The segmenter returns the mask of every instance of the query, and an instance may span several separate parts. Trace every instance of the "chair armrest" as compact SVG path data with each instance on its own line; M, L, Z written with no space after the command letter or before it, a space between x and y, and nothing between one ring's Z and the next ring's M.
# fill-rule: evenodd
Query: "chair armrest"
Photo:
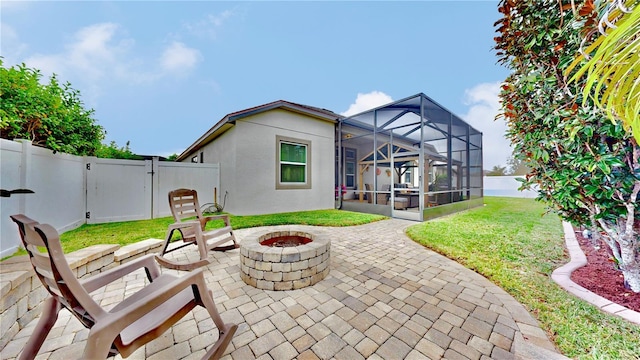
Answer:
M179 222L169 225L167 232L168 233L172 231L190 227L198 227L200 226L200 222L196 220L191 220L189 221Z
M166 234L165 241L169 241L174 231L178 230L179 231L182 229L188 228L192 228L196 231L201 230L201 226L199 221L197 220L191 220L189 221L179 222L171 224L168 228L166 232Z
M16 215L11 215L10 217L21 222L22 223L26 225L35 225L39 224L38 221L32 219L23 214L14 214Z
M155 254L150 254L136 259L91 277L85 280L80 280L80 282L85 289L89 293L107 285L112 282L117 280L132 272L141 268L145 268L150 281L156 278L160 275L160 269L155 259Z
M202 223L205 224L210 221L212 220L216 220L220 219L223 220L226 226L230 226L230 220L229 215L225 214L221 214L223 215L217 215L207 216L202 218Z
M208 290L203 274L202 269L197 269L180 277L176 277L169 282L124 307L120 308L113 312L108 312L108 320L103 322L97 322L91 330L93 332L97 332L109 327L115 326L119 332L157 307L168 301L173 297L193 285L197 288L199 293L203 293Z

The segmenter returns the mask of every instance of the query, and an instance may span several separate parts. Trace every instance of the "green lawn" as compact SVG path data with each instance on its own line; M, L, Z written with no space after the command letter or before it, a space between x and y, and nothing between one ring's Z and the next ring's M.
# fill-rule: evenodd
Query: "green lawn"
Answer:
M564 252L564 239L560 220L557 216L545 213L545 206L530 199L487 197L483 207L416 225L409 228L406 233L416 241L480 273L512 295L530 311L564 354L572 358L589 359L640 359L640 326L633 325L617 317L603 313L595 307L567 293L550 279L551 271L569 261Z
M168 227L173 221L172 217L157 218L159 219L85 225L62 234L61 239L63 250L67 253L89 246L97 244L114 244L125 245L150 238L164 239ZM324 210L296 212L249 216L238 216L230 215L231 226L235 229L263 226L293 224L323 226L349 226L363 224L384 219L384 216L330 209ZM222 227L224 223L220 220L207 223L207 228Z

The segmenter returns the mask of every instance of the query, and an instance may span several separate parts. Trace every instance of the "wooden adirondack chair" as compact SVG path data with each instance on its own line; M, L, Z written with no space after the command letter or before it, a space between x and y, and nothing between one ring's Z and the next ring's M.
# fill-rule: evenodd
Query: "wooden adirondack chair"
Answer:
M223 251L234 249L239 247L232 230L228 215L203 216L198 200L196 191L188 189L177 189L168 193L170 207L175 223L169 226L163 247L157 259L160 264L166 267L179 270L191 270L211 263L208 252L212 250ZM164 254L192 244L197 246L200 257L198 261L187 263L181 263L167 259ZM207 222L221 218L226 226L217 229L205 230ZM182 244L169 248L174 231L180 232L182 239ZM229 245L222 245L229 242L233 243Z
M202 359L216 359L221 357L237 329L237 324L224 324L216 308L211 291L207 288L202 271L195 271L180 277L169 274L162 274L152 255L148 255L84 280L78 280L73 274L62 251L57 231L49 225L39 223L23 215L12 215L12 220L17 223L23 243L29 254L31 262L38 277L51 296L45 300L41 317L21 354L19 359L34 359L63 307L69 310L89 331L83 355L84 359L106 358L117 353L126 358L143 345L159 337L174 324L197 306L205 307L219 331L219 338ZM91 298L90 293L140 268L145 270L150 283L109 310L102 307ZM39 247L47 250L42 252Z

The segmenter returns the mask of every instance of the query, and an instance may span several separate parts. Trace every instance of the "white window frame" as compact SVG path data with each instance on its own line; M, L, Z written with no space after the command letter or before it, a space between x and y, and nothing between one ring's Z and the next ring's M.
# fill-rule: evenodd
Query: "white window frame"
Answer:
M357 185L357 180L358 174L357 167L358 169L357 160L357 149L347 147L343 147L344 151L343 153L344 155L343 159L344 165L343 165L345 170L344 175L343 183L347 189L354 189ZM348 175L347 170L347 163L352 161L353 165L353 173ZM347 186L347 179L349 176L353 176L353 186ZM352 159L347 159L347 151L352 151L354 155Z

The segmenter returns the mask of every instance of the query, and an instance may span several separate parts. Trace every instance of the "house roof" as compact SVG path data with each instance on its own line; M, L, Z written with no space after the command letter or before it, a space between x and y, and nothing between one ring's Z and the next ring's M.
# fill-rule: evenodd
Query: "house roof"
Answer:
M195 152L212 141L235 125L235 121L254 115L279 108L298 113L315 118L332 122L336 122L344 117L326 109L291 102L283 100L278 100L273 102L242 110L228 114L219 121L179 155L176 161L182 161Z

